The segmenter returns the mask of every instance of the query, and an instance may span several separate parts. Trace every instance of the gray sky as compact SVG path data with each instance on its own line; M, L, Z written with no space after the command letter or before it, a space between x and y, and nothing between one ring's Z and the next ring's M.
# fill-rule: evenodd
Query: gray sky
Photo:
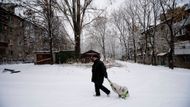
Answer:
M124 1L128 1L126 0L94 0L93 3L99 8L106 8L104 7L108 6L108 8L115 8L115 9L121 5ZM181 4L190 3L190 0L176 0ZM133 0L134 2L137 0Z
M101 8L102 9L107 7L108 9L109 10L118 8L125 0L94 0L93 3L96 7L97 5L97 8Z

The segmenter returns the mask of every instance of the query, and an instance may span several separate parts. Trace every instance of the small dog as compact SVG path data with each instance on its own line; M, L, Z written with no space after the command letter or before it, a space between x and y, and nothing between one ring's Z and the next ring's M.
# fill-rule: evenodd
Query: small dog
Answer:
M12 69L6 69L6 68L2 71L4 72L8 72L8 70L11 74L14 73L19 73L21 71L16 71Z

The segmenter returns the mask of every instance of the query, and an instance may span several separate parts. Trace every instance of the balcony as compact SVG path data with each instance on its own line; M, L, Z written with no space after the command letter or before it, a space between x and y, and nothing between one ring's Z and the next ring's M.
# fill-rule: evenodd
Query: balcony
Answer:
M175 55L190 55L190 41L183 41L181 42L175 43L175 47L174 52Z
M1 42L0 40L0 48L3 47L8 47L8 42Z
M178 22L173 25L174 29L174 33L176 33L175 37L176 36L177 37L186 35L187 31L188 24L189 26L190 24L190 15L188 18L181 20L183 21Z
M188 49L175 49L174 51L175 53L173 54L178 55L190 55L190 48Z
M183 28L184 29L178 30L180 31L174 30L177 31L177 35L176 33L175 37L184 36L186 35L187 30Z

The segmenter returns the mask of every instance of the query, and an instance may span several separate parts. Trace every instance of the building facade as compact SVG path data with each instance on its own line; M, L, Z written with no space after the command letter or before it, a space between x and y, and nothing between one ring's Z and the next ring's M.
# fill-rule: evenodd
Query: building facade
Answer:
M45 43L40 41L42 37L45 37L45 30L41 27L36 25L31 22L24 19L16 15L15 15L14 11L15 5L13 4L2 4L1 2L0 7L0 51L0 63L8 63L21 61L21 62L25 61L29 61L31 62L34 60L33 55L33 51L37 49L41 49L41 48L46 46ZM45 44L40 44L43 43Z
M48 33L48 29L45 27L36 22L34 23L26 18L22 18L22 17L15 14L15 9L17 5L10 3L0 3L0 64L3 63L14 63L19 61L22 62L34 62L35 60L35 53L38 52L47 52L51 49L50 48ZM52 29L54 29L52 33L53 44L53 52L68 50L72 50L74 46L71 39L70 39L68 34L66 32L64 27L59 19L59 17L56 17L56 24L55 22L53 23L55 28Z
M152 45L150 44L149 46L149 44L153 38L152 35L154 31L155 33L155 44L154 46L156 58L156 64L160 65L164 65L168 66L168 54L170 50L169 45L169 41L168 43L169 38L168 37L170 36L169 29L166 23L162 22L159 24L155 26L157 27L150 27L149 29L142 33L142 37L146 37L144 36L146 35L148 39L147 52L148 53L146 58L143 62L143 57L145 56L145 52L140 51L141 48L138 48L138 61L141 63L144 63L151 64L152 49ZM175 22L174 23L172 26L174 32L173 34L175 35L174 46L174 55L173 53L174 61L174 66L178 67L189 68L190 68L190 8L187 6L184 11L187 13L179 20Z
M176 22L175 28L178 28L179 29L179 33L178 31L175 38L175 45L174 43L175 49L174 48L175 62L175 66L184 67L190 68L190 8L187 8L186 10L188 14L184 18L184 19L177 23Z
M21 60L21 56L25 55L24 54L23 50L24 36L24 32L23 28L24 26L23 19L17 16L11 12L1 7L0 8L0 13L1 11L0 18L0 48L1 52L0 53L0 60Z

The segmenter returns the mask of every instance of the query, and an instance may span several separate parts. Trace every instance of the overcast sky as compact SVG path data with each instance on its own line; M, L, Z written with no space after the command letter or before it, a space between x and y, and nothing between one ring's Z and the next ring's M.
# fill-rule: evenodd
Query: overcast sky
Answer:
M93 5L99 9L105 9L105 7L108 14L112 12L114 10L120 9L119 8L120 6L124 4L124 2L128 1L130 0L93 0L92 5ZM190 5L190 0L175 0L179 3L177 4L181 6L187 3L189 3ZM137 1L139 0L133 0L133 2Z
M93 3L96 7L97 5L97 8L104 8L108 7L110 10L110 8L115 9L119 7L124 1L128 1L126 0L94 0ZM180 3L181 4L190 3L190 0L177 0L179 4ZM133 0L134 2L138 0Z
M94 0L93 3L97 8L102 8L100 9L108 8L108 10L115 9L119 7L125 0Z

